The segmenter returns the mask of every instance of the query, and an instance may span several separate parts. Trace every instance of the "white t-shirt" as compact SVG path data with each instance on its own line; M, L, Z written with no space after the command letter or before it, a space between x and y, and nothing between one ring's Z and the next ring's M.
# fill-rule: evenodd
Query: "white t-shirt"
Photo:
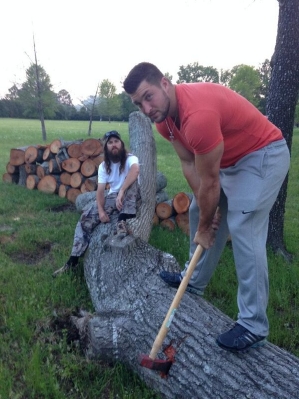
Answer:
M105 166L105 162L103 162L99 165L98 174L98 183L109 183L110 187L108 194L119 191L130 169L133 164L137 164L139 163L138 159L135 155L128 153L127 158L124 169L120 175L119 170L120 163L115 163L111 162L111 172L108 176Z

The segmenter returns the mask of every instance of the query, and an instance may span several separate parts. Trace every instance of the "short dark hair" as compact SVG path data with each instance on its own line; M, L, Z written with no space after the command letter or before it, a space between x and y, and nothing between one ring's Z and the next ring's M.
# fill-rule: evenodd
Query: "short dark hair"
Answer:
M164 75L156 66L150 63L146 62L142 62L133 67L126 78L123 83L123 87L125 91L129 94L133 94L137 89L141 82L144 80L149 83L154 85L159 86L162 79Z

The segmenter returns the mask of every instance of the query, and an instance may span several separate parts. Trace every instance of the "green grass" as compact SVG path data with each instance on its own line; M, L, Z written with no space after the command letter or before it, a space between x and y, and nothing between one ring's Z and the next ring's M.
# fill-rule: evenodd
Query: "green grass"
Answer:
M75 341L70 339L69 315L77 312L79 308L93 311L82 269L78 273L65 275L53 280L51 276L53 271L64 264L71 247L74 229L80 214L71 211L57 212L55 208L68 203L56 195L47 195L36 190L31 191L17 185L0 182L0 341L0 399L85 398L158 399L157 395L147 389L137 376L120 364L112 365L99 361L87 361ZM271 327L269 340L298 356L299 314L299 251L298 246L299 224L298 205L299 185L298 181L299 165L299 130L295 129L294 134L285 223L285 243L287 250L293 254L295 260L290 264L269 252L270 297L268 312ZM235 318L237 314L236 295L237 285L232 252L229 244L224 252L219 265L206 291L206 298L230 317ZM0 171L4 174L11 148L43 143L39 121L27 120L0 119ZM166 190L170 197L180 191L191 191L182 176L179 160L168 143L155 133L157 149L158 170L164 173L168 181ZM172 253L183 267L188 253L189 239L177 229L171 233L158 226L153 229L149 242L161 250ZM88 122L74 122L46 121L47 143L59 138L70 140L87 137ZM127 123L93 122L92 137L102 137L106 131L114 129L120 131L127 145L129 141Z

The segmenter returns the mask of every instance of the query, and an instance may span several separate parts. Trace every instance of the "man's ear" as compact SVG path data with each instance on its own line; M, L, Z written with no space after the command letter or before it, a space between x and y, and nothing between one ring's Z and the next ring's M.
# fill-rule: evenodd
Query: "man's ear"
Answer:
M161 86L164 90L168 92L170 84L170 83L169 79L164 76L161 79L161 83L160 81Z

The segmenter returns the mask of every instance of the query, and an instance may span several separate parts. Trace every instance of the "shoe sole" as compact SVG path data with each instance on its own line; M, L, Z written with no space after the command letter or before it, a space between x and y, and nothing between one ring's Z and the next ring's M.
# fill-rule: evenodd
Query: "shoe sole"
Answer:
M246 353L251 349L257 349L264 346L267 342L267 340L266 338L253 344L243 349L239 349L228 347L222 344L216 339L216 342L218 346L225 350L235 353Z

